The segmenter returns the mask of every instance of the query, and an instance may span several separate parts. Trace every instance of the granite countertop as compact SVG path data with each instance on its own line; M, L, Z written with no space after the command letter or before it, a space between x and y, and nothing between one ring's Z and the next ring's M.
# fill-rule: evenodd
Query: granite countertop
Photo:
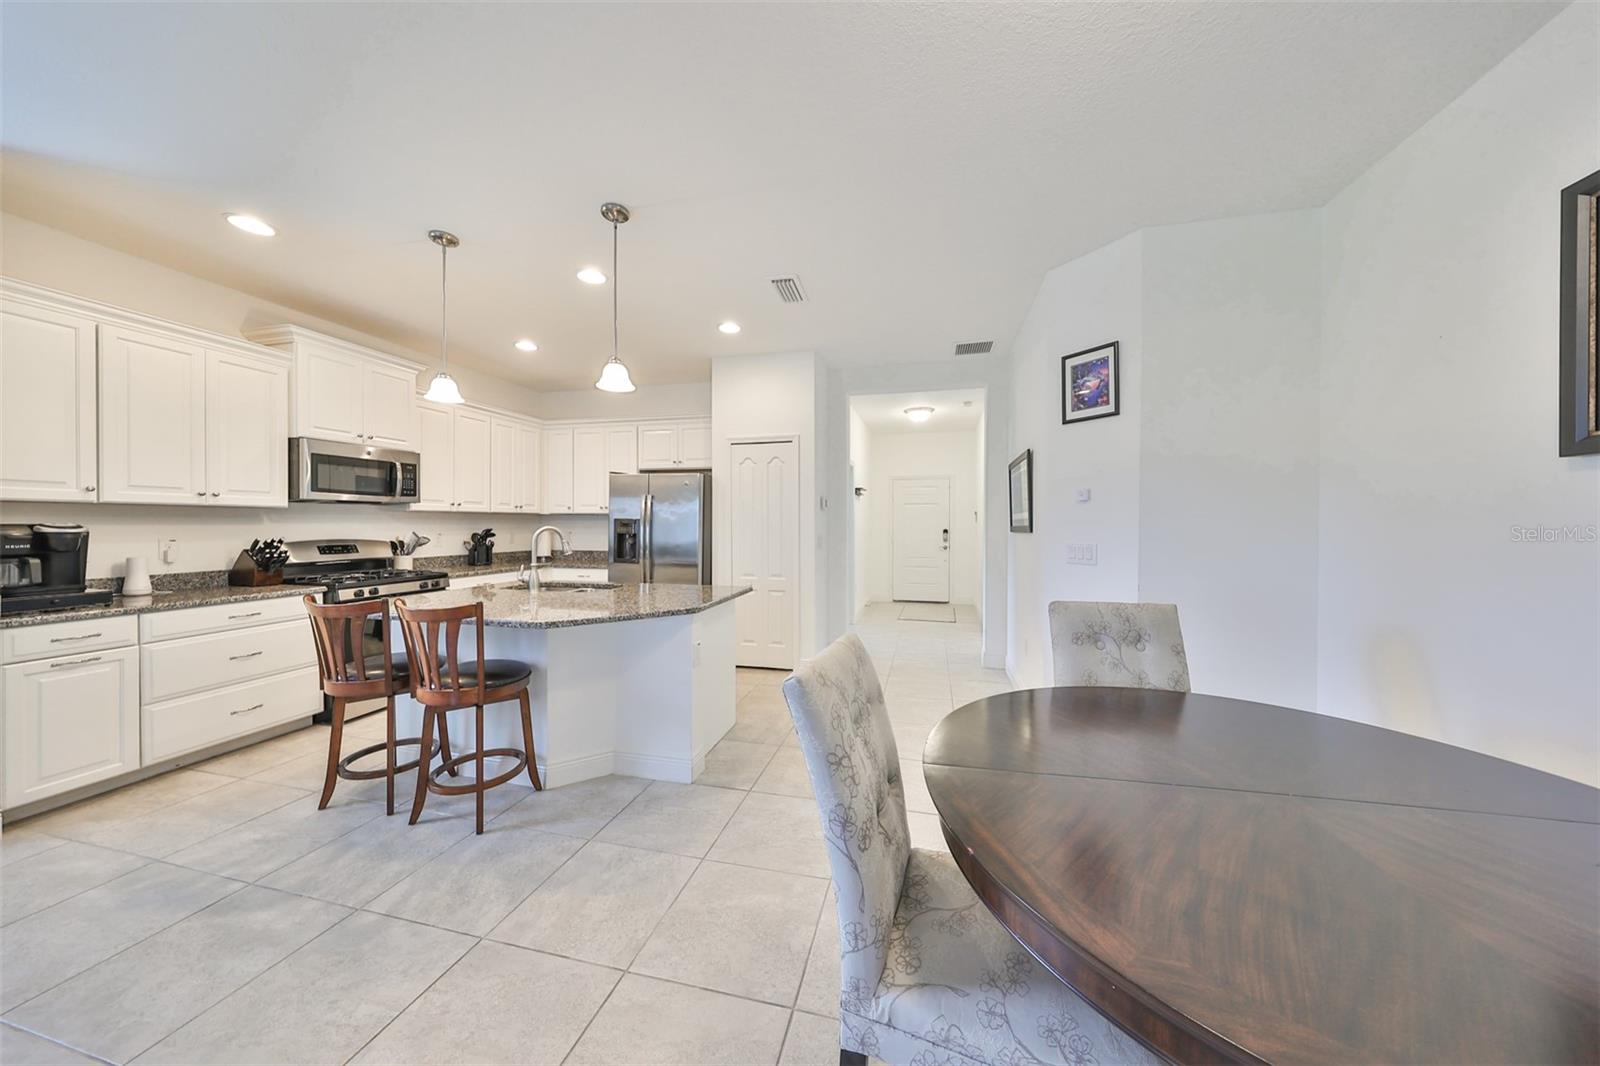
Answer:
M515 628L544 629L692 614L723 604L753 590L748 586L707 586L672 584L623 585L582 589L546 587L531 593L523 586L514 582L404 596L408 606L436 608L482 602L486 626Z
M251 588L220 586L158 590L149 596L129 597L116 596L109 604L44 611L0 615L0 629L103 618L290 596L302 596L316 589L292 585L271 585Z

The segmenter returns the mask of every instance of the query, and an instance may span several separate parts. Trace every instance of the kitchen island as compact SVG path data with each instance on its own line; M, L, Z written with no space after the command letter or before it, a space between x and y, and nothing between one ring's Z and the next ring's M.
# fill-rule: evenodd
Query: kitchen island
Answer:
M736 627L733 600L751 590L747 587L662 584L527 588L519 583L495 583L402 597L410 606L433 608L482 603L484 658L517 659L534 668L529 690L541 778L549 787L614 773L688 783L703 769L705 754L734 724ZM486 707L485 728L487 747L521 747L522 737L516 701ZM476 746L472 713L451 713L449 721L452 748L459 752ZM408 695L396 697L399 736L419 734L422 710ZM476 654L477 633L463 629L460 654L463 665ZM392 638L395 651L403 650L397 623Z

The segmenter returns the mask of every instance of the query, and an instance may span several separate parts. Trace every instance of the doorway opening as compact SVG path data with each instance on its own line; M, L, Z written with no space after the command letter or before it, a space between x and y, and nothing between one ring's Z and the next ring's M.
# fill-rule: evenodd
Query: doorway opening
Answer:
M856 623L867 617L931 623L982 623L984 537L984 389L969 389L856 395L849 397L850 533L848 560L851 619Z

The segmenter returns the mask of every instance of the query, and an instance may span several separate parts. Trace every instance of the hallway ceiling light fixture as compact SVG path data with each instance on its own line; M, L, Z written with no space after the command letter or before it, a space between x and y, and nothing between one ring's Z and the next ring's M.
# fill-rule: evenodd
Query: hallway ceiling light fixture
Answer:
M915 406L906 408L903 412L910 421L920 424L928 421L931 417L935 409L930 406Z
M464 399L455 381L448 372L447 317L447 263L448 249L459 246L459 240L454 234L440 230L431 230L428 234L429 239L441 248L441 368L432 381L423 399L442 404L462 404Z
M717 327L720 332L724 334L731 335L738 334L741 330L740 324L731 320L721 322Z
M514 342L514 347L518 350L527 353L532 353L538 350L537 344L531 338L523 338Z
M597 267L589 266L580 270L577 274L578 279L590 285L603 285L607 280L606 274Z
M256 236L267 237L275 236L277 232L275 228L257 216L247 214L225 213L224 217L226 221L238 229Z
M613 340L612 353L595 384L596 388L606 392L625 393L636 391L628 371L619 356L618 297L618 231L621 224L627 222L630 216L626 206L613 202L607 202L601 206L601 216L613 225L613 268L611 276L613 295Z

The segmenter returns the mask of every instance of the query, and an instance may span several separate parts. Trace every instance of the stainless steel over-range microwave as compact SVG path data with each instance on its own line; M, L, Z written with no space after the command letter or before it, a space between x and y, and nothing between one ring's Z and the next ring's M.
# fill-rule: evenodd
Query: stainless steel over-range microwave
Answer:
M297 502L409 503L418 501L420 462L420 453L370 445L297 437L289 440L290 500Z

